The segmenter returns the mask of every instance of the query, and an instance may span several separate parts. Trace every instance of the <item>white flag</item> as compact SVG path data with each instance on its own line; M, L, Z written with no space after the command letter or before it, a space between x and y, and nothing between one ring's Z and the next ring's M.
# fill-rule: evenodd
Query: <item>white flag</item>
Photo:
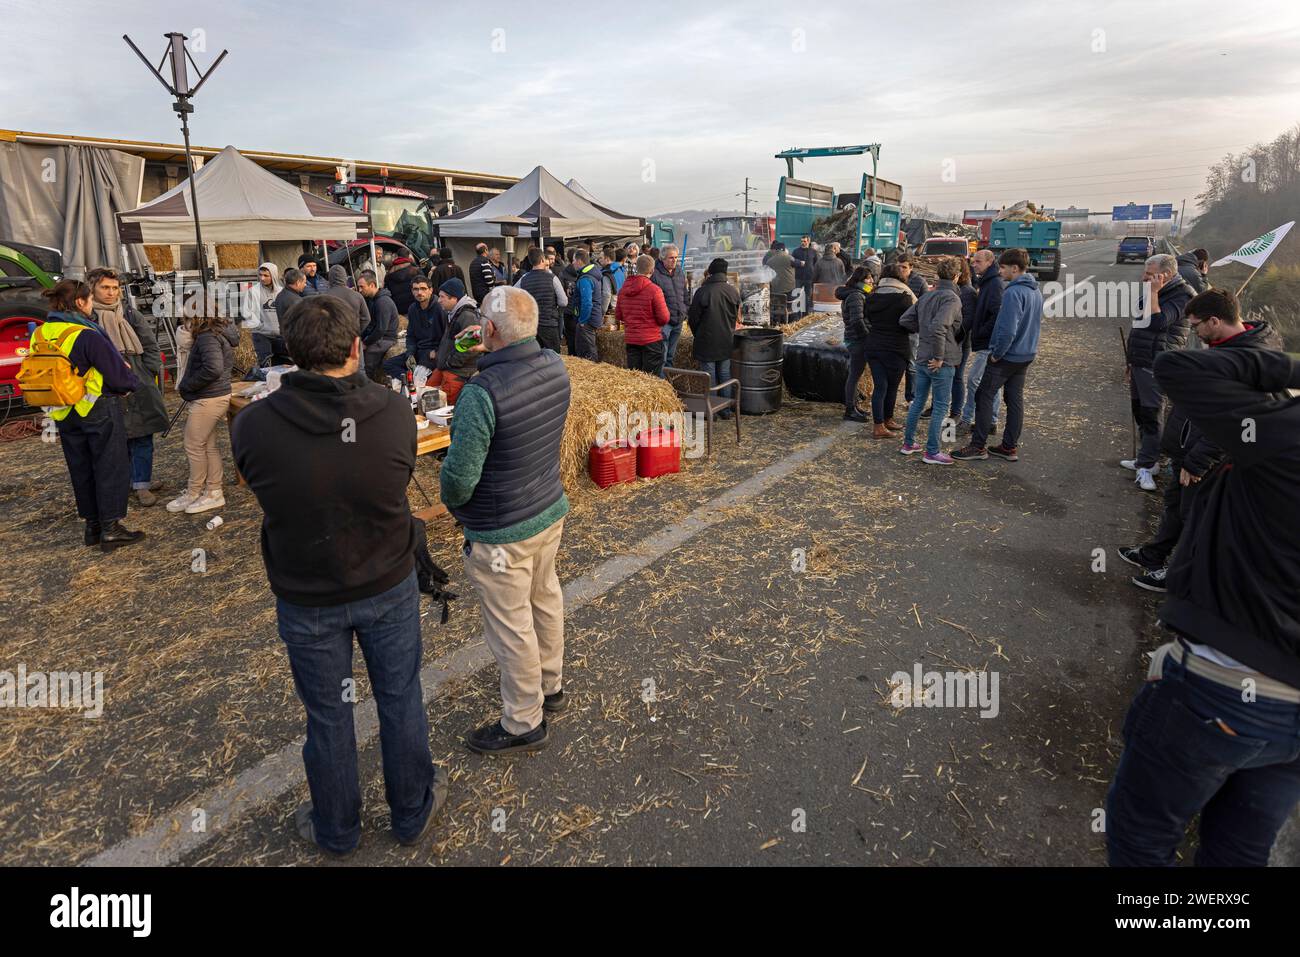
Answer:
M1290 221L1242 245L1238 250L1211 264L1216 267L1232 262L1240 262L1257 269L1263 264L1294 225L1296 221Z

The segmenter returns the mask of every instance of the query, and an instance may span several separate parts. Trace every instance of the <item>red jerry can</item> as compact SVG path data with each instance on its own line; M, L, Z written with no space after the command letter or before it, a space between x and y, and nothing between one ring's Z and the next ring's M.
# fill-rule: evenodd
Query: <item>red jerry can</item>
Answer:
M680 435L673 429L656 428L639 433L637 437L636 460L636 472L639 477L650 478L680 471L681 443Z
M625 441L612 443L594 443L589 450L589 474L593 482L600 488L605 488L614 484L634 481L637 476L638 451L629 443Z

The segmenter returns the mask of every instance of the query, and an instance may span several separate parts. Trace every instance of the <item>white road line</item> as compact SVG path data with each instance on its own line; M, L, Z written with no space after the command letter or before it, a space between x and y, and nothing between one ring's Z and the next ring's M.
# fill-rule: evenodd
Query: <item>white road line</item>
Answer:
M1059 293L1055 295L1044 303L1044 310L1051 308L1055 303L1067 294L1071 294L1083 284L1088 282L1094 278L1095 274L1086 277L1076 282L1072 282Z
M233 778L164 813L144 832L115 844L84 862L85 866L155 866L172 864L232 826L243 816L306 781L301 757L302 737L297 739ZM568 613L602 595L726 517L724 510L761 492L827 451L840 438L861 428L857 423L845 423L699 506L679 522L638 543L635 552L616 556L564 587L565 605ZM481 637L426 666L420 674L426 708L453 679L469 676L494 662ZM354 715L358 751L378 733L377 709L372 698L356 704ZM197 808L205 813L204 830L195 832L192 828Z

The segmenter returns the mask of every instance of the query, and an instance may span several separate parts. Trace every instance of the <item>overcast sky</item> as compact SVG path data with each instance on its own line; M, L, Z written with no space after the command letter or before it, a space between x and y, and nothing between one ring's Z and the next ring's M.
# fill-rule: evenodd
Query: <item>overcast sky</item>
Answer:
M640 215L690 207L733 208L748 175L757 209L771 210L783 164L772 155L785 147L882 143L880 176L903 183L905 199L943 212L1030 199L1052 206L1103 208L1126 201L1192 203L1208 164L1226 152L1271 139L1300 118L1300 3L1290 0L998 4L789 2L530 3L184 2L0 0L6 43L0 127L179 143L179 130L166 93L119 37L128 32L156 62L164 50L163 32L177 29L207 43L194 57L205 67L223 47L231 53L197 97L192 136L200 144L432 165L521 176L540 163L563 181L575 177L606 204ZM870 158L839 158L796 165L797 175L853 191Z

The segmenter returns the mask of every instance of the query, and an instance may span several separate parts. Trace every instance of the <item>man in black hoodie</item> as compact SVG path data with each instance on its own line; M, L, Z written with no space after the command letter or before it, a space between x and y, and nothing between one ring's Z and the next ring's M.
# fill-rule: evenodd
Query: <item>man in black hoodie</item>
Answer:
M278 390L239 413L231 433L235 461L263 510L261 549L297 691L307 711L307 740L302 752L313 803L298 809L298 831L331 855L349 855L361 839L361 809L351 695L353 636L361 646L378 707L384 775L394 834L405 845L421 840L446 797L447 775L432 764L420 678L422 649L415 558L417 532L406 496L416 457L416 427L408 404L400 396L367 380L360 370L362 350L351 311L333 296L307 298L287 315L283 338L300 371L285 375Z
M364 347L364 367L366 375L373 380L381 383L385 381L382 367L386 354L395 344L398 331L398 309L388 288L380 288L376 272L366 269L358 273L358 288L368 307L370 320L361 336Z
M1106 827L1111 865L1121 866L1172 866L1188 822L1200 812L1198 866L1265 866L1275 837L1300 797L1300 577L1300 398L1289 398L1284 390L1300 388L1300 362L1296 357L1251 344L1258 332L1248 327L1201 350L1169 350L1156 356L1153 371L1162 390L1195 428L1223 452L1226 460L1201 480L1167 576L1167 598L1159 616L1176 639L1158 649L1124 725L1125 748L1108 799ZM1188 311L1202 339L1232 319L1227 309L1212 308L1210 291L1189 303Z

